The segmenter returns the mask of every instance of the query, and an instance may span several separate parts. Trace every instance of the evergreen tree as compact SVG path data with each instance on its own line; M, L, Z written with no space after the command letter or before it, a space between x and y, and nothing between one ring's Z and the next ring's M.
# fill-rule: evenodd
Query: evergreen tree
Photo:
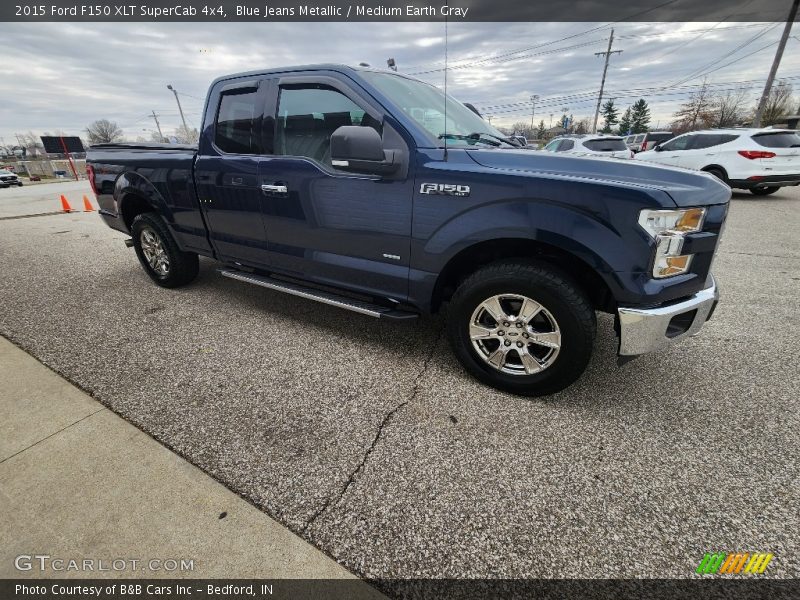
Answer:
M619 122L619 114L614 102L614 99L610 99L604 103L601 109L601 113L604 120L604 125L600 132L604 133L611 133L612 127Z
M635 102L631 108L631 128L633 133L643 133L648 131L650 120L650 110L645 99L640 99Z
M544 139L546 134L547 128L546 128L544 120L541 120L539 124L538 128L536 132L536 139L540 140Z
M619 135L630 135L632 127L632 122L631 109L632 108L628 107L619 122L618 131Z

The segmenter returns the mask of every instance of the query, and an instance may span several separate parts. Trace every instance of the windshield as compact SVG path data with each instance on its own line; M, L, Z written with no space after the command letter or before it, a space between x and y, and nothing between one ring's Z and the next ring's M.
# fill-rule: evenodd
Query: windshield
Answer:
M386 73L364 71L362 75L385 94L409 116L430 133L440 147L472 147L477 145L487 147L515 147L505 140L505 135L452 97L447 97L446 116L445 122L445 95L438 88L422 82Z

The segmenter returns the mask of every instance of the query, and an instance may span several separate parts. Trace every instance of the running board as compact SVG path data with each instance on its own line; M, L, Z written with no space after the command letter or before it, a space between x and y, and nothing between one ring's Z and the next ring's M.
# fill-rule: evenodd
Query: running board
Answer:
M222 276L297 296L303 298L334 306L376 318L381 318L395 320L410 320L419 317L416 313L404 311L350 298L333 293L280 280L270 277L227 268L219 268L219 272Z

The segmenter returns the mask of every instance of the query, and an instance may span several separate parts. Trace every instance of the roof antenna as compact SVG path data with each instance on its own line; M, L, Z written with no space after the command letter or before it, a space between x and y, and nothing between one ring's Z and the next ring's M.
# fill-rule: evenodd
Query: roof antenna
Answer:
M446 2L445 7L447 11L445 14L445 57L444 80L444 92L445 96L444 103L444 129L443 133L444 143L444 161L446 162L448 158L448 148L447 125L447 105L448 101L447 92L448 53L448 20L449 6Z

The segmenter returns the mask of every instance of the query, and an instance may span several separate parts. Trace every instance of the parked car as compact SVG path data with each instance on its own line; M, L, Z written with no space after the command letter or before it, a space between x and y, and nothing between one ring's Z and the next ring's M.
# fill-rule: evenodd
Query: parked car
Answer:
M629 159L633 157L633 153L628 149L622 137L616 136L584 134L586 135L579 135L564 136L556 138L546 145L542 150L553 152L565 153L584 156L603 156L624 159Z
M635 159L709 172L733 188L746 189L759 196L772 194L781 187L800 185L800 135L797 131L767 128L740 128L736 129L720 129L692 132L681 135L657 146L653 150L635 155Z
M170 289L190 283L198 273L198 254L221 261L221 276L361 313L352 326L373 335L381 331L357 321L365 316L401 321L437 311L447 302L446 333L455 354L470 374L497 388L524 395L543 395L565 388L581 375L592 354L597 310L616 315L620 354L627 357L650 352L698 332L712 313L719 294L710 271L731 191L711 175L629 161L598 160L561 153L531 152L512 146L488 123L432 85L395 72L330 65L256 71L219 78L212 83L205 106L199 146L162 144L101 144L88 149L87 174L106 224L126 234L145 272L157 284Z
M646 134L634 134L626 136L624 139L627 148L635 153L640 151L642 143Z
M23 186L22 180L14 173L10 171L6 170L0 170L0 188L7 188L13 186Z
M635 153L651 150L657 145L665 142L674 137L674 133L670 131L651 131L645 133L644 136L638 146L634 151Z

